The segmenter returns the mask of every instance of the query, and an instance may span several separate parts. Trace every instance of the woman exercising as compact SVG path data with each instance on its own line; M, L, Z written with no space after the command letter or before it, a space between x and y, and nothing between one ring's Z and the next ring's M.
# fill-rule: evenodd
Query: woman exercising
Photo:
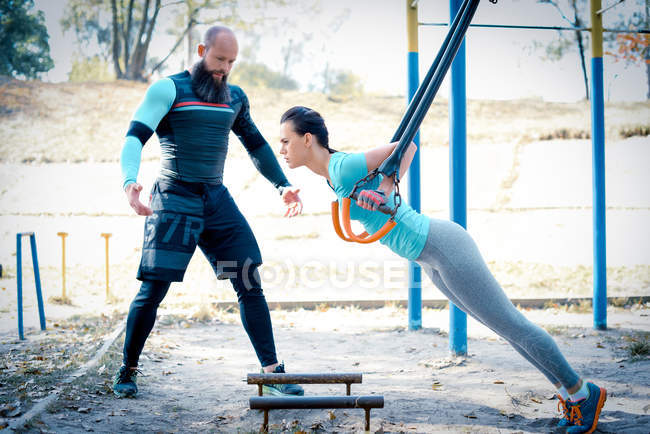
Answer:
M379 240L399 255L418 263L433 282L450 301L509 342L515 350L531 363L556 387L560 406L564 414L558 425L566 428L568 433L592 433L596 428L598 419L606 398L606 390L582 379L571 367L550 335L540 327L530 322L510 301L487 267L475 243L466 231L454 222L430 218L415 211L406 203L402 203L395 215L396 226ZM337 152L329 147L328 132L323 118L316 111L297 105L282 115L280 135L281 153L291 169L305 166L315 173L325 178L339 200L349 196L356 182L378 167L394 150L396 143L381 146L363 153L351 153ZM379 175L363 186L357 201L350 206L350 218L361 222L368 233L376 233L390 217L376 210L381 206L395 207L393 178ZM405 174L417 149L412 142L401 160L399 174Z

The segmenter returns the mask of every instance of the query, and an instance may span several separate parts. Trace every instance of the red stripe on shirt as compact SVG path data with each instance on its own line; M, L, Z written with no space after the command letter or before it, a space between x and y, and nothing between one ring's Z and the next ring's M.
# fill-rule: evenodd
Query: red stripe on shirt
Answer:
M229 105L225 104L221 104L209 103L197 101L190 101L188 102L184 102L176 104L171 108L174 108L186 106L193 105L209 106L216 107L222 107L229 108Z

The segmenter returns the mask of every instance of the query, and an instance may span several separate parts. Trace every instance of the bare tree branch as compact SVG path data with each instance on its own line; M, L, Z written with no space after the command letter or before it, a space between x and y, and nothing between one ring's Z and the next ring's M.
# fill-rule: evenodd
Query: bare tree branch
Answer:
M168 3L167 3L161 6L161 9L166 7L176 5L185 3L185 1L183 0L177 0L179 1L175 1Z
M157 64L152 68L151 73L153 73L160 68L175 51L181 44L187 33L192 29L193 25L198 23L190 19L185 29L172 48L164 58Z
M548 4L556 8L558 12L565 21L571 24L573 24L571 20L568 18L566 16L560 7L558 3L554 0L538 0L538 3L544 4Z

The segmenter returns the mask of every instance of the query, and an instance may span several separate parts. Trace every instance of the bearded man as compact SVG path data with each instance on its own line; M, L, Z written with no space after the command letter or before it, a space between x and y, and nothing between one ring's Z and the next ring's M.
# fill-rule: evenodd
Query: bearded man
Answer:
M143 283L129 308L123 354L123 364L114 377L113 390L118 397L135 397L137 390L136 379L139 356L155 322L157 309L169 289L171 282L183 280L184 274L197 245L213 267L218 279L230 279L238 297L241 319L264 372L284 372L284 365L278 363L269 311L262 289L257 267L262 263L261 254L253 232L222 181L230 129L237 135L260 173L276 187L287 209L285 216L291 217L301 213L302 207L297 188L291 186L279 165L271 148L251 119L248 99L241 88L227 83L228 75L237 57L238 45L234 33L226 27L214 26L207 30L197 52L201 59L192 69L157 81L149 87L129 126L120 159L123 178L123 186L130 205L138 215L146 216L142 254L137 278ZM149 207L142 203L139 198L142 187L137 181L142 148L155 131L161 146L161 171L151 191ZM265 393L277 395L303 395L303 389L297 385L265 385Z

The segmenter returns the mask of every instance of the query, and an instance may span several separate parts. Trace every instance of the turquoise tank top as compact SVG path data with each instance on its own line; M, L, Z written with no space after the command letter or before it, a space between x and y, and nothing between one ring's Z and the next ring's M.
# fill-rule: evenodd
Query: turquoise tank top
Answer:
M395 217L396 225L390 232L380 239L380 243L385 245L400 256L412 261L418 258L425 244L429 227L429 219L417 212L403 200ZM356 182L368 174L366 159L364 153L349 153L337 152L331 155L328 170L333 189L336 194L341 207L341 199L349 196ZM372 234L378 231L390 217L378 211L368 211L358 206L353 202L350 209L350 218L361 222L367 232ZM377 189L383 177L379 175L362 187L364 189ZM394 193L392 193L387 201L387 206L394 207Z

